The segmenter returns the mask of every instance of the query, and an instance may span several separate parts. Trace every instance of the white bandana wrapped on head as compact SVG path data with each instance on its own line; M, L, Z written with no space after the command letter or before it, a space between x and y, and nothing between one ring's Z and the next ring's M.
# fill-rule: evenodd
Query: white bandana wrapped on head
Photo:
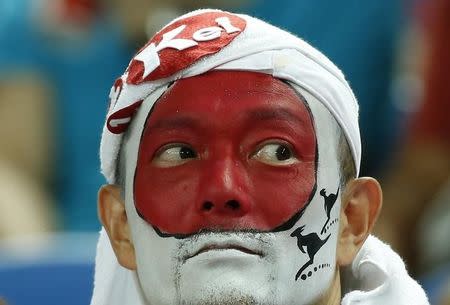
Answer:
M296 91L306 98L314 118L317 138L331 137L323 130L330 130L331 126L325 126L333 117L341 128L349 145L358 174L361 156L361 145L358 122L358 105L353 93L340 70L321 53L302 40L282 30L252 17L215 10L199 10L177 18L157 33L131 61L125 73L115 83L111 90L109 111L103 131L100 152L102 171L109 183L116 183L116 169L120 150L124 149L127 157L126 180L126 189L133 189L132 185L141 135L147 117L154 104L172 82L214 70L255 71L288 81ZM345 280L350 292L344 296L343 304L428 304L421 288L407 274L400 259L387 247L371 236L352 265ZM175 302L169 283L184 280L180 274L172 274L164 264L158 262L153 266L156 279L144 271L139 271L139 256L138 261L138 272L129 271L118 264L106 233L102 230L97 250L95 284L91 305L107 305L122 304L153 305L167 297L166 303ZM310 232L322 232L320 236L316 234L326 245L317 255L315 262L325 261L329 263L310 266L307 258L297 255L277 265L278 270L285 270L301 267L293 281L282 280L284 284L281 290L296 289L298 282L303 281L303 291L310 291L304 301L309 302L319 295L330 281L334 268L338 226L330 226L324 231L321 224L312 225L305 222L303 217L290 227L288 232L271 233L262 238L267 243L277 244L299 250L294 242L291 247L286 245L296 233L301 236L303 228ZM327 218L333 220L339 217L340 194L336 191L339 172L325 165L337 162L336 151L318 143L319 163L326 166L317 168L317 185L336 192L337 203ZM133 191L128 191L125 196L127 211L131 223L133 240L146 260L151 260L154 250L136 244L144 236L157 237L152 227L137 216L133 201ZM188 243L171 238L152 245L160 255L170 255L178 248L189 247ZM304 214L314 219L323 214L323 199L328 195L316 192ZM168 291L155 301L141 285L143 281ZM308 266L315 270L328 268L330 272L321 272L321 279L315 282L307 281L313 272L304 272ZM198 286L187 280L173 289L188 291ZM249 285L249 291L261 287ZM287 299L286 304L294 303L294 299ZM127 140L122 136L129 129ZM391 273L396 277L395 281L390 279ZM359 291L350 291L355 287Z
M103 131L100 151L102 172L110 183L114 183L117 155L123 132L131 121L131 117L145 98L155 94L157 89L166 86L175 80L201 74L211 70L242 70L268 73L278 78L287 80L303 88L316 98L330 111L342 128L348 140L355 162L355 166L358 173L361 156L361 145L358 121L358 104L342 72L321 53L299 38L255 18L213 10L199 10L180 17L172 22L154 36L140 52L132 59L126 73L117 80L111 92L107 123ZM158 91L160 95L165 91Z

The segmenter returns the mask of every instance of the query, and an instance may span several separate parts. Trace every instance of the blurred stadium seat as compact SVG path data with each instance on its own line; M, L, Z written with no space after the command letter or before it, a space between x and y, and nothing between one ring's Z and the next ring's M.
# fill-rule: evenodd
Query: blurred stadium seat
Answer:
M9 305L58 305L62 304L69 305L78 305L89 304L93 286L94 260L97 237L95 233L85 234L59 234L32 236L25 238L4 240L0 241L0 297Z

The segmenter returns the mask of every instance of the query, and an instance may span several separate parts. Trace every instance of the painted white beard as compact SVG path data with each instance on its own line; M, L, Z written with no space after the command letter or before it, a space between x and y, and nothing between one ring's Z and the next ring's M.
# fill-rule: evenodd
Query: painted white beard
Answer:
M308 103L313 114L318 145L319 156L317 178L317 188L313 198L302 216L292 228L286 231L271 233L219 233L201 234L187 239L164 238L159 236L152 227L137 214L134 203L133 183L139 145L144 123L151 106L144 101L130 129L130 136L125 139L126 172L125 179L125 195L126 209L136 253L138 280L148 305L214 305L218 304L293 305L301 305L314 304L328 289L335 272L336 252L340 206L340 191L328 217L325 208L325 197L331 193L336 194L339 187L339 163L337 159L337 136L331 115L315 98L302 90L296 89L302 92ZM215 250L202 253L188 259L204 243L222 243L241 244L258 251L262 255L254 255L235 250ZM322 189L326 189L326 196L319 194ZM303 266L307 268L298 273ZM290 235L296 231L295 237ZM326 222L325 230L321 233ZM303 231L296 230L303 227Z
M304 219L310 219L309 207L301 219L290 231L273 233L210 233L179 240L172 238L160 238L151 227L136 214L129 219L133 234L137 260L139 281L149 305L230 304L262 304L269 305L284 304L289 305L310 304L326 291L334 274L336 241L338 225L334 223L328 232L319 237L322 241L331 234L329 239L314 257L314 262L295 280L298 270L309 260L308 248L304 254L298 249L297 238L289 236L291 232L305 223ZM212 250L186 259L207 243L243 245L251 249L257 249L261 256L249 254L236 250ZM322 226L316 226L311 232L320 232ZM315 202L322 209L322 202ZM333 209L339 211L338 204ZM321 224L327 220L324 216ZM333 217L337 216L335 211Z

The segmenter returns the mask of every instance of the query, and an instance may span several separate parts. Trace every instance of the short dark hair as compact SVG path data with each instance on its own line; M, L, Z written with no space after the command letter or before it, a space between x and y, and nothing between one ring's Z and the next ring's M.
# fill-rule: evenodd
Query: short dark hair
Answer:
M352 153L346 137L340 126L337 123L338 129L338 139L337 150L338 158L340 165L340 180L341 188L344 189L348 182L355 178L356 178L356 169Z

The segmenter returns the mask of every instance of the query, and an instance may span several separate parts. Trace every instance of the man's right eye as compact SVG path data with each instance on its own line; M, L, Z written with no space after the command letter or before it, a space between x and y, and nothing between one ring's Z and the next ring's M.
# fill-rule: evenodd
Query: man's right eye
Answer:
M180 165L185 163L190 160L198 158L198 154L194 149L189 146L185 144L170 144L164 146L158 150L155 156L152 161L152 163L159 167L172 167Z

